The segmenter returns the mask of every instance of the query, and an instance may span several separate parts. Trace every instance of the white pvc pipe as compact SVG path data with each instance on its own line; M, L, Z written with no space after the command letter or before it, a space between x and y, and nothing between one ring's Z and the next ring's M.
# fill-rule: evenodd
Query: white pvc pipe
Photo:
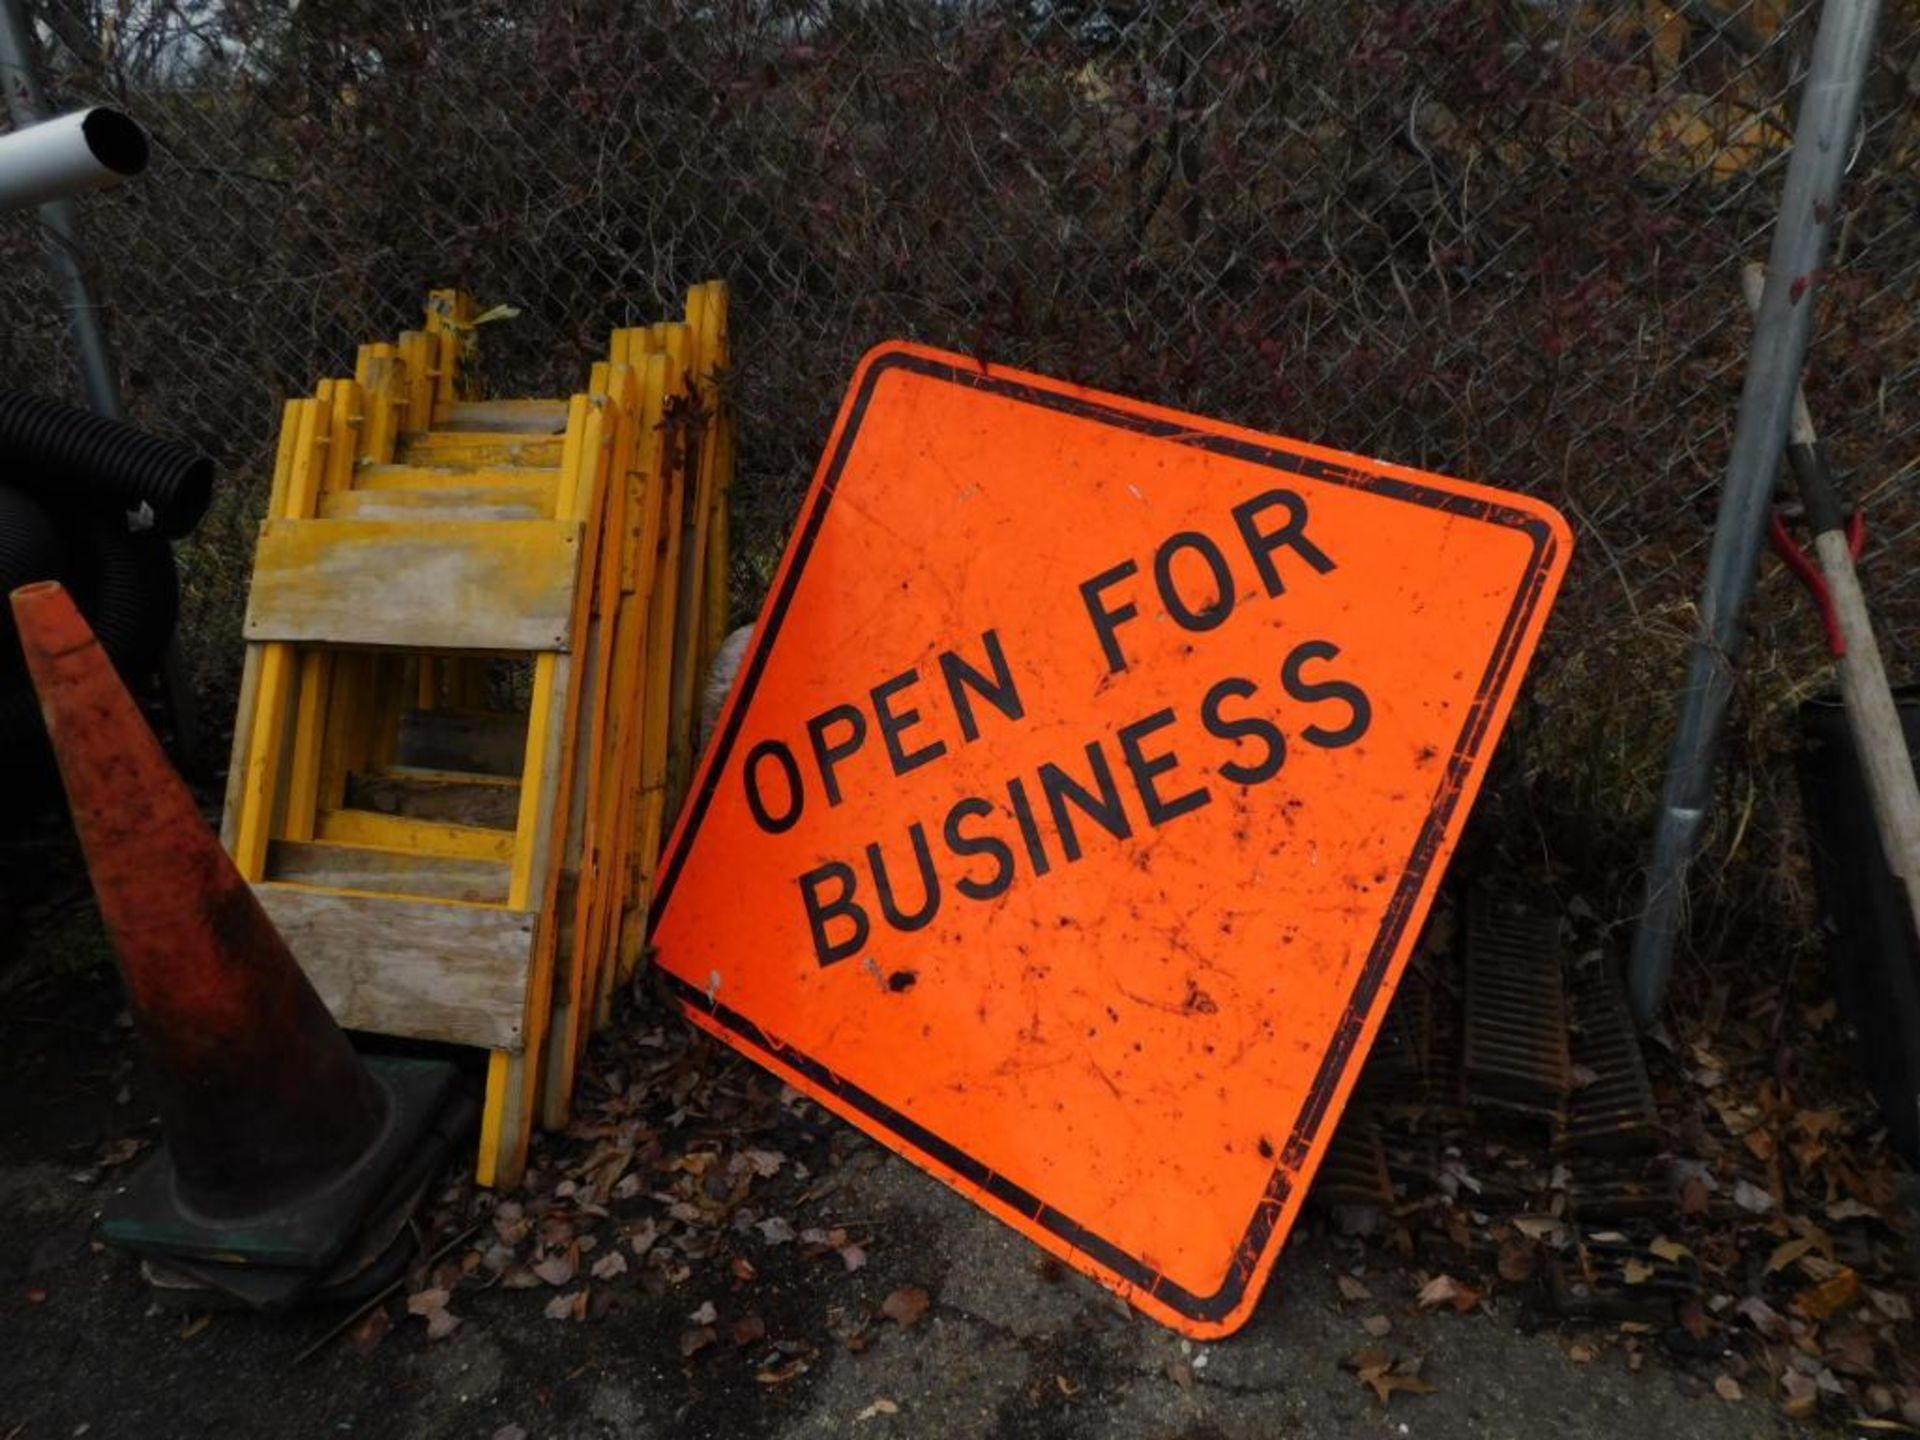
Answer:
M149 148L145 132L123 112L98 106L0 135L0 214L114 185L142 171L148 162Z

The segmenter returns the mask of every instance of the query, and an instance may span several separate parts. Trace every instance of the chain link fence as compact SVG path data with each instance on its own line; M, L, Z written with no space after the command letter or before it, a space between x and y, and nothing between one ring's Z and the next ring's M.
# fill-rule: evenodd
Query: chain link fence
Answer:
M216 716L229 714L252 528L265 501L279 402L349 368L355 343L416 325L425 288L453 282L519 315L485 329L482 354L495 393L566 394L615 326L677 312L686 285L716 275L732 283L742 444L736 610L745 619L760 599L854 360L879 339L905 335L1243 423L1540 494L1565 509L1580 536L1575 568L1494 792L1496 843L1580 869L1589 900L1623 913L1656 795L1745 358L1739 266L1764 257L1818 7L1780 0L1137 3L953 0L349 0L295 6L263 0L42 0L36 20L51 100L121 104L153 132L157 160L144 179L83 206L83 239L135 420L198 440L223 462L224 500L184 553L188 641ZM1897 676L1920 665L1920 3L1892 0L1877 51L1807 383L1813 411L1874 528L1866 576ZM1770 561L1757 603L1720 828L1701 874L1740 877L1747 913L1778 918L1800 882L1784 756L1792 705L1821 683L1817 624ZM13 382L72 390L62 317L25 218L0 223L0 366Z

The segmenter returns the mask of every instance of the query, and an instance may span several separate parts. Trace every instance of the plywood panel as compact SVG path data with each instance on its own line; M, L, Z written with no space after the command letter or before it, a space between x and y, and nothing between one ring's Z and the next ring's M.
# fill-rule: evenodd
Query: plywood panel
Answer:
M269 520L262 527L245 630L247 640L404 647L411 649L474 649L536 652L565 650L570 642L581 540L581 524L570 521L449 521L430 526L387 520Z
M413 489L359 489L322 496L319 508L321 518L397 519L413 522L434 522L450 520L504 520L545 518L551 513L552 497L551 487L491 485L468 485Z
M503 399L454 403L438 421L436 429L453 432L508 432L553 435L562 433L567 423L568 404L566 400L542 399Z
M333 889L462 901L471 904L505 904L508 895L510 868L505 860L426 855L373 847L325 842L274 841L268 849L267 880Z
M324 1001L345 1028L509 1051L519 1048L535 917L530 913L421 900L343 894L323 889L269 882L256 885L254 890Z
M509 432L456 432L438 431L405 437L398 449L398 457L404 464L421 465L484 467L513 466L559 466L564 444L559 436L526 435Z

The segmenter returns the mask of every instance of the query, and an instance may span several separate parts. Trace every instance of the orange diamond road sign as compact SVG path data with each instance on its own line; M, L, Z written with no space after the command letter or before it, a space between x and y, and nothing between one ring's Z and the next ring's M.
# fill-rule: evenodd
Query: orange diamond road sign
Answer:
M1199 1338L1243 1324L1281 1247L1416 938L1564 573L1571 537L1558 514L1532 499L1202 419L917 346L894 344L869 354L855 376L732 698L664 861L654 912L656 958L693 1019L1158 1319Z

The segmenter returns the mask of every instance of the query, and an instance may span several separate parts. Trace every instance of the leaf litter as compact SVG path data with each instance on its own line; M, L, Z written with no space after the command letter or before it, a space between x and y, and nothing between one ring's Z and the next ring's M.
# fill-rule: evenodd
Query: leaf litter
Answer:
M1356 1088L1350 1123L1375 1127L1383 1148L1392 1201L1320 1200L1320 1208L1352 1255L1335 1280L1344 1302L1369 1300L1397 1268L1415 1309L1430 1314L1503 1312L1528 1325L1559 1322L1572 1330L1565 1353L1578 1366L1623 1360L1632 1372L1656 1352L1728 1403L1770 1402L1790 1417L1874 1431L1920 1430L1920 1246L1907 1240L1920 1184L1890 1147L1883 1121L1857 1074L1820 967L1738 965L1697 980L1709 993L1676 996L1666 1026L1642 1038L1659 1130L1646 1144L1584 1151L1562 1147L1550 1123L1472 1107L1461 1091L1457 1063L1462 984L1442 911L1396 1002L1400 1033L1426 1036L1417 1065L1405 1045L1378 1044ZM1427 1386L1419 1367L1375 1344L1346 1364L1381 1401ZM1577 923L1571 965L1610 964L1594 924ZM1379 1315L1360 1322L1374 1341L1390 1333ZM1607 1083L1586 1071L1576 1089Z
M679 1020L641 1021L595 1037L582 1068L571 1124L561 1133L536 1136L525 1181L509 1194L480 1190L465 1176L442 1189L421 1216L427 1240L473 1232L411 1273L402 1294L371 1309L345 1332L362 1355L379 1348L399 1318L419 1318L430 1341L454 1333L462 1295L493 1289L540 1291L540 1313L556 1324L590 1324L615 1311L640 1306L671 1321L661 1343L689 1367L736 1366L739 1380L753 1388L781 1388L810 1373L824 1347L865 1350L878 1326L913 1327L932 1305L927 1288L908 1284L862 1304L864 1276L884 1238L870 1221L850 1221L834 1213L846 1173L880 1163L879 1149L788 1086Z

